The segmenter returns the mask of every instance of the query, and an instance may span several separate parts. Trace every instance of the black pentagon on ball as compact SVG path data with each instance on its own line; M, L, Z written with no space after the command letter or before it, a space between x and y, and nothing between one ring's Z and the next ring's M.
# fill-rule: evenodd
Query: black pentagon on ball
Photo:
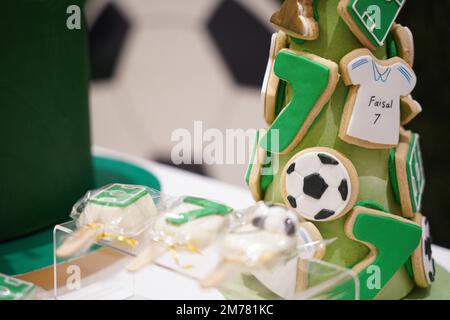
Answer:
M429 237L425 239L424 243L425 249L425 253L429 260L433 259L432 258L432 251L431 244L431 240Z
M343 201L345 201L347 199L348 193L348 184L346 179L343 179L340 184L338 188L338 190L340 194Z
M328 218L334 215L335 213L335 211L325 209L321 209L314 217L314 219L319 220L323 220Z
M329 165L337 165L340 163L337 160L325 154L321 153L319 153L318 156L322 164Z
M314 173L309 175L304 178L303 191L305 194L315 199L320 199L328 187L328 185L322 177L318 173Z
M288 173L286 174L291 174L295 169L295 162L294 162L290 164L286 171Z
M297 204L296 200L293 196L289 195L288 197L287 195L287 199L292 208L297 208Z

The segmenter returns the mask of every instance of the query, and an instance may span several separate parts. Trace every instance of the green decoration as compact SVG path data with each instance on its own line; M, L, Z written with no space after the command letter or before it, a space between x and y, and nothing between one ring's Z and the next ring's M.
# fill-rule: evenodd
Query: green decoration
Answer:
M424 190L425 184L425 180L424 171L421 153L418 134L413 133L409 149L407 160L407 169L408 183L410 191L410 195L412 207L414 212L419 211L421 206L422 195Z
M129 186L121 184L116 183L102 190L93 196L93 197L88 201L102 206L110 206L124 208L135 202L144 196L148 194L148 192L145 187L133 186Z
M349 88L339 81L333 94L303 138L290 153L279 155L278 166L283 168L290 159L297 153L307 148L316 147L327 147L335 149L347 157L354 164L359 176L359 192L358 201L365 201L369 199L394 215L402 215L402 210L390 185L395 181L389 174L389 157L391 150L387 149L367 149L345 143L338 137L338 133L342 114ZM300 43L291 42L290 47L295 50L312 53L321 57L338 63L344 55L355 49L361 48L361 44L336 11L340 0L329 0L327 1L317 1L317 9L320 15L320 35L317 40ZM323 260L332 263L348 268L351 268L366 257L369 251L367 246L351 239L345 235L344 228L347 216L328 222L314 222L324 239L338 238L328 246ZM414 286L404 267L400 267L380 293L385 299L400 299L406 296ZM267 189L264 196L265 201L275 203L283 203L281 192L280 179L282 170L274 174L272 182ZM291 101L295 91L291 83L287 83L285 103ZM381 47L372 52L379 59L387 59L386 47ZM312 275L308 281L313 284L321 280Z
M252 151L250 156L249 163L246 173L245 177L245 181L248 187L249 185L250 187L250 175L254 164L256 164L256 159L258 144L260 132L259 130L256 131L255 140L253 144Z
M266 159L270 159L272 161L269 161L262 166L263 170L263 173L260 178L260 185L263 196L269 186L273 181L273 175L272 160L273 160L272 156L273 156L270 152L266 152Z
M167 217L166 221L174 225L181 225L192 220L212 215L226 215L230 214L233 210L232 208L221 204L216 202L201 198L191 197L186 197L182 202L196 205L202 208L178 214L177 213L177 217Z
M32 283L27 282L1 274L0 275L0 300L20 300L25 299L30 296L35 292L36 288Z
M392 188L393 193L397 203L400 203L400 194L398 184L396 168L395 152L395 148L390 151L389 157L388 168L389 172L390 184Z
M326 88L329 80L330 70L327 66L297 54L286 51L281 51L277 56L274 66L274 71L277 76L286 81L291 85L294 91L293 97L284 109L282 113L277 117L267 132L261 140L260 144L263 149L271 152L280 153L290 146L307 117ZM279 132L279 144L272 144L272 131L275 130Z
M55 224L67 217L74 202L80 198L86 191L93 188L93 176L90 141L88 97L89 69L86 22L82 14L85 1L79 0L37 1L27 0L2 0L0 14L1 42L4 49L0 50L1 71L0 76L0 104L2 112L0 119L0 134L3 138L0 175L3 188L0 197L0 242L23 236ZM67 8L74 5L80 7L81 17L80 29L69 29L66 24L68 17Z
M354 205L357 206L361 206L367 208L376 210L384 212L388 212L382 205L372 200L360 200Z
M396 43L394 39L390 33L389 34L386 39L386 53L388 58L390 58L398 56L398 51Z
M373 299L384 285L385 285L407 260L419 244L422 231L420 227L413 223L408 223L394 217L390 217L383 215L377 215L369 213L359 213L353 227L353 234L357 240L369 243L375 247L376 251L376 255L374 260L369 267L366 268L358 274L360 282L360 298L364 300ZM370 280L371 273L369 269L370 266L375 266L379 268L379 273L381 286L379 289L372 287L368 284Z
M280 79L279 85L277 91L276 103L275 108L275 116L278 116L279 112L280 113L284 106L285 100L286 88L287 82Z
M373 44L373 45L378 48L384 45L385 40L388 35L392 25L406 0L397 0L393 1L389 0L350 0L348 4L348 11L356 24L358 25L360 29Z

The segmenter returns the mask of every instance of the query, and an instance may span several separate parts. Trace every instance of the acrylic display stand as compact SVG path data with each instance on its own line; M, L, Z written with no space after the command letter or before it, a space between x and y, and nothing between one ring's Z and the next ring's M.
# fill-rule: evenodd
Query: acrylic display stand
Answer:
M111 243L104 241L100 241L87 252L81 255L67 259L61 259L54 256L53 272L54 276L54 299L65 299L100 300L151 299L160 298L154 295L150 297L136 291L137 284L149 286L156 285L141 275L127 272L126 266L136 254L139 248L132 249L121 243ZM353 272L329 263L313 259L304 261L302 267L309 281L302 290L289 294L284 298L305 300L310 299L359 299L359 283ZM199 254L182 251L170 251L159 259L155 266L175 273L191 280L199 280L211 272L220 260L218 246L210 246ZM233 275L217 289L225 299L281 299L253 277L238 273ZM54 253L61 242L75 230L75 221L54 226ZM293 279L286 279L286 283L291 283Z

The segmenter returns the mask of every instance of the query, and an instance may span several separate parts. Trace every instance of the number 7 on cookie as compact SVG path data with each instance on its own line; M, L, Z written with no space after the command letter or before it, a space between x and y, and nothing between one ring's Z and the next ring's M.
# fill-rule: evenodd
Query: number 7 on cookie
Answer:
M301 140L323 107L328 101L334 90L339 79L338 68L337 64L331 61L312 54L295 51L291 49L283 49L278 54L274 66L274 71L277 76L289 83L293 90L293 96L291 100L278 116L260 142L261 147L266 150L271 152L284 154L290 152ZM278 131L278 135L273 133L274 129ZM273 140L274 137L280 137L276 140Z

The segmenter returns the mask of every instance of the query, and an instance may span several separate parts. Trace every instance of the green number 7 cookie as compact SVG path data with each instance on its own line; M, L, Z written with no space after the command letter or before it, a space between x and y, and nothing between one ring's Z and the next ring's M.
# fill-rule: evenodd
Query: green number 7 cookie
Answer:
M293 96L291 100L277 117L261 140L260 144L262 148L270 152L284 154L289 152L299 143L334 91L339 79L338 66L335 62L325 59L313 54L301 52L290 49L283 49L278 54L274 66L274 72L280 78L288 82L293 90Z

